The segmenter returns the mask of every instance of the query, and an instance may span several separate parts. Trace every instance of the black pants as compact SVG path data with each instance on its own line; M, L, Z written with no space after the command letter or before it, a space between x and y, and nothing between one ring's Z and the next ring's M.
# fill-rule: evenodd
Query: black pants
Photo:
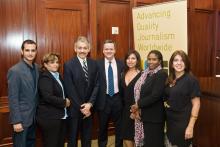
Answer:
M13 132L13 147L35 147L35 123L32 124L32 125L26 128L23 128L25 129L21 132Z
M99 121L99 128L98 143L99 147L106 147L108 139L108 125L110 118L113 122L115 127L115 146L117 147L121 147L123 146L123 142L121 136L121 123L122 105L121 100L119 96L119 95L112 96L114 97L107 96L107 102L105 107L103 111L99 111L98 113Z
M143 123L144 131L144 147L164 147L164 123L157 123L145 122Z
M88 117L84 119L83 118L82 114L81 116L77 117L70 117L68 120L68 133L69 131L68 140L68 147L77 147L78 134L79 135L80 133L81 143L81 147L91 147L92 131L92 116Z
M38 118L37 121L42 133L43 141L43 147L64 147L65 138L66 130L66 120L64 119L42 119Z

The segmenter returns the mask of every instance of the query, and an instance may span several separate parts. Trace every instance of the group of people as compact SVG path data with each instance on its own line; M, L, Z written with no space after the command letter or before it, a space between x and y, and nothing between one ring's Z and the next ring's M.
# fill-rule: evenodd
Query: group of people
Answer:
M150 51L147 56L148 67L142 71L141 62L141 58L138 52L134 50L129 51L125 56L124 62L115 58L116 48L115 42L111 40L106 40L103 44L103 52L104 58L96 61L88 57L90 50L90 44L86 37L80 35L75 42L74 49L77 55L65 63L63 77L59 74L60 60L60 56L55 53L49 53L43 56L41 68L36 64L35 60L37 53L37 44L31 40L25 40L21 47L22 60L18 63L9 69L7 77L8 79L8 93L10 113L10 122L13 126L13 143L14 147L35 147L35 128L37 124L42 131L43 147L63 147L66 139L69 147L76 147L78 138L80 136L82 147L91 147L93 115L96 110L98 117L98 147L106 147L108 140L108 124L111 119L115 127L115 146L118 147L188 147L192 146L192 142L194 126L197 119L200 107L200 97L201 95L198 82L192 74L190 70L190 62L186 53L180 50L175 51L172 55L169 62L169 76L163 69L163 57L160 51L156 50Z

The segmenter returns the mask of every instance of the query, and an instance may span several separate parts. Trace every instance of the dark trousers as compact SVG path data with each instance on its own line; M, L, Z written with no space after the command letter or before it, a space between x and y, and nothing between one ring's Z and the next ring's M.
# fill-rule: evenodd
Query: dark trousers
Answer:
M64 119L42 119L38 118L37 121L42 133L43 145L43 147L64 147L66 127L66 120Z
M119 95L112 96L114 97L107 96L107 102L105 107L103 111L99 111L98 113L99 121L99 128L98 143L99 147L106 147L108 139L108 125L110 118L113 122L115 127L115 146L117 147L121 147L123 146L123 142L121 137L120 135L121 127L121 123L122 105L121 100L119 96Z
M164 147L164 123L155 123L147 122L143 122L144 132L144 147Z
M72 118L70 117L68 121L68 133L69 131L68 140L68 147L77 147L78 135L80 134L81 143L81 147L91 147L92 131L92 116L88 117L84 119L82 115L79 115L81 116L74 118L73 116Z
M25 129L21 132L13 132L13 147L35 147L35 124L33 124L27 128L23 128Z

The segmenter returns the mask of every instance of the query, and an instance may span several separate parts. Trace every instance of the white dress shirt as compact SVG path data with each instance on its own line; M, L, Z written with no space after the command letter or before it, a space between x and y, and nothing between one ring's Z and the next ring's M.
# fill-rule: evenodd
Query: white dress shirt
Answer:
M117 64L115 58L114 58L110 61L105 58L105 67L106 81L107 86L106 84L107 87L106 90L106 94L108 94L108 72L109 62L111 62L111 65L113 70L114 84L114 93L118 93L119 92L118 81L118 77Z
M85 59L81 59L81 58L77 56L78 60L79 60L82 67L84 66L83 60L84 61L85 61L87 68L88 66L86 57Z

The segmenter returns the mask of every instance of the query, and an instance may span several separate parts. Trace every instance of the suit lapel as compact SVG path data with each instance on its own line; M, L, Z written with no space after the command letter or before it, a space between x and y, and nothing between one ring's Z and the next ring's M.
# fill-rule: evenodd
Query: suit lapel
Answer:
M117 66L118 78L118 83L119 83L121 75L121 65L119 61L117 59L116 62Z
M37 64L35 64L35 67L36 77L35 81L36 79L35 88L35 93L37 93L38 89L38 85L37 87L38 83L39 76L39 72L38 68L39 68Z
M80 67L77 69L81 69L79 70L77 70L81 72L82 73L79 73L84 75L84 72L81 64L78 58L76 56L74 62L75 60L75 63L76 67Z
M141 86L144 87L149 86L152 82L152 81L154 78L156 73L151 76L146 78L144 84Z
M102 70L100 71L102 71L102 75L105 82L106 84L106 75L107 77L105 70L105 60L103 59L101 63Z
M59 88L59 90L62 90L63 89L62 85L63 87L63 83L61 77L60 79L60 75L59 74L59 79L61 82L62 86L61 86L54 76L53 76L48 70L46 74L47 74L54 82Z
M33 92L35 92L35 87L34 89L35 84L34 86L34 80L31 74L31 72L29 68L30 67L27 67L26 63L23 62L25 61L21 61L22 63L22 71L24 76L25 76L24 80L26 80L26 82L29 86L30 87L32 88Z
M76 57L75 56L76 61L76 63L75 61L77 68L78 66L80 70L76 70L80 72L79 74L83 76L80 76L83 78L86 83L86 81L85 74L82 66L78 58ZM87 61L87 67L88 65L88 59ZM89 66L88 68L88 72L89 72ZM90 73L88 73L88 74L89 74ZM89 78L89 77L88 76L88 78ZM89 79L88 80L89 82Z
M91 66L92 68L91 59L90 61L87 57L87 61L88 75L88 86L90 83L90 76L92 79L93 77L91 77L91 73L92 71L90 70L92 70ZM84 71L83 70L83 72L84 72Z

